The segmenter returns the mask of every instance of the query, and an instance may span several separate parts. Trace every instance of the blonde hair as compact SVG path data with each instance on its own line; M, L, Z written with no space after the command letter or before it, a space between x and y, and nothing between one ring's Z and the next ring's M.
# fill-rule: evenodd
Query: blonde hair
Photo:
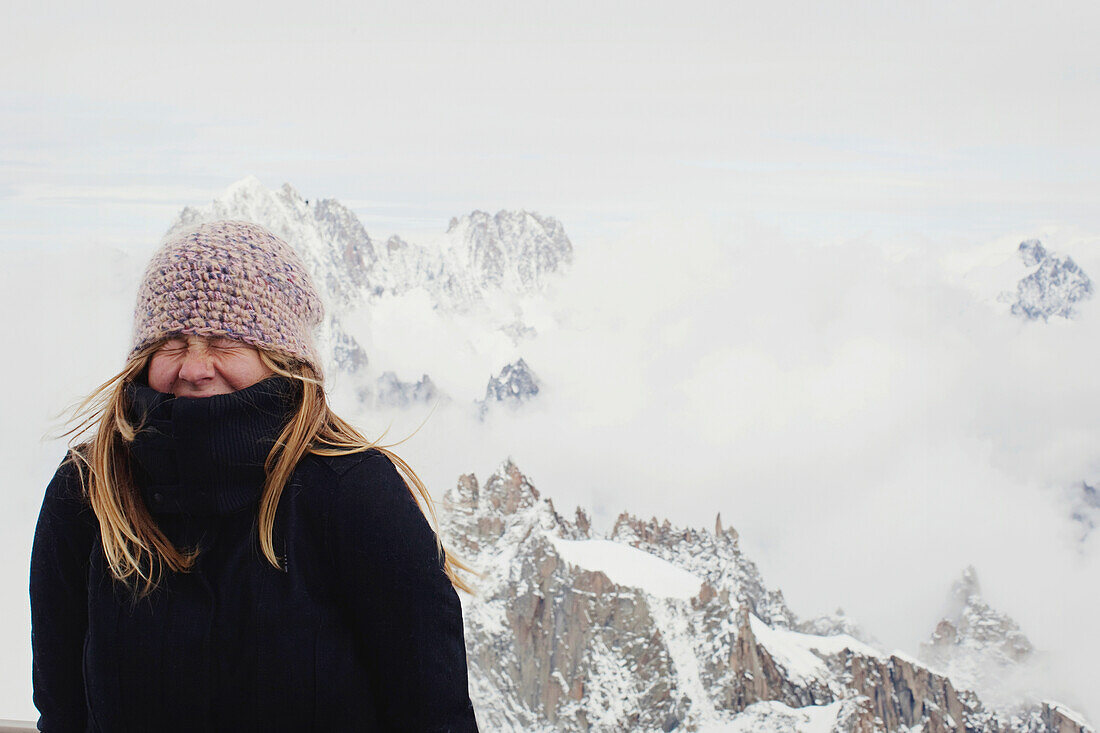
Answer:
M151 355L161 346L163 339L134 353L120 372L100 386L74 408L73 427L61 434L70 438L69 460L76 464L85 493L100 525L103 551L113 577L132 588L138 599L156 589L166 569L172 572L190 572L198 555L197 549L176 548L155 523L131 477L128 448L141 428L128 420L126 386L144 373ZM329 408L321 380L309 364L259 348L260 359L274 373L301 382L301 396L296 411L279 436L264 465L266 477L258 511L259 538L262 555L275 567L282 570L273 542L275 514L284 488L300 460L308 453L325 456L347 455L373 449L385 454L404 475L406 486L431 522L444 571L455 588L473 594L475 589L457 574L459 569L479 576L470 566L444 548L437 529L438 521L433 502L424 483L405 461L386 447L369 440ZM94 428L94 435L82 443L81 438Z

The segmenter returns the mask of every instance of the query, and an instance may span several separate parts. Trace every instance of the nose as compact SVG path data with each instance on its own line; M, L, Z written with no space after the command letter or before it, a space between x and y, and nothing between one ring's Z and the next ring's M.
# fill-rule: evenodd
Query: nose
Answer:
M211 356L206 349L198 349L190 348L184 356L179 371L179 378L192 383L200 383L215 376Z

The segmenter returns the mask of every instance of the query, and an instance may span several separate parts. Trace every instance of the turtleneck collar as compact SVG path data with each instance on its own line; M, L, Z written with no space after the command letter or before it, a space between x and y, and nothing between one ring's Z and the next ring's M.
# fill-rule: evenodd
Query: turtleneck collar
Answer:
M139 430L131 447L135 480L151 512L202 515L233 513L259 501L265 478L263 465L280 432L289 420L296 404L297 384L290 378L273 376L233 393L202 398L185 398L159 392L138 381L126 386L130 404L128 415Z

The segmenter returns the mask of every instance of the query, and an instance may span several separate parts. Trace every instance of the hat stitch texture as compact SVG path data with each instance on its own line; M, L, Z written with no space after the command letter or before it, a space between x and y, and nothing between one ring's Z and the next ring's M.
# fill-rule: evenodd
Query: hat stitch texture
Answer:
M302 260L287 243L259 224L232 219L202 224L172 235L151 258L138 291L130 355L161 338L174 335L225 336L261 348L276 351L310 364L320 376L321 367L311 334L325 314L322 303Z

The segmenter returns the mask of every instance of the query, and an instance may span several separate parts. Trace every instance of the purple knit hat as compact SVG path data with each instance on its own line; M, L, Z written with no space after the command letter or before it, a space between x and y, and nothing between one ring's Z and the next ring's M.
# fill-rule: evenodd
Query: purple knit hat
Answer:
M260 225L248 222L229 220L206 223L172 234L152 257L140 286L135 310L131 354L163 337L181 334L227 337L305 361L320 375L321 367L311 333L323 318L323 305L300 258L287 243Z

